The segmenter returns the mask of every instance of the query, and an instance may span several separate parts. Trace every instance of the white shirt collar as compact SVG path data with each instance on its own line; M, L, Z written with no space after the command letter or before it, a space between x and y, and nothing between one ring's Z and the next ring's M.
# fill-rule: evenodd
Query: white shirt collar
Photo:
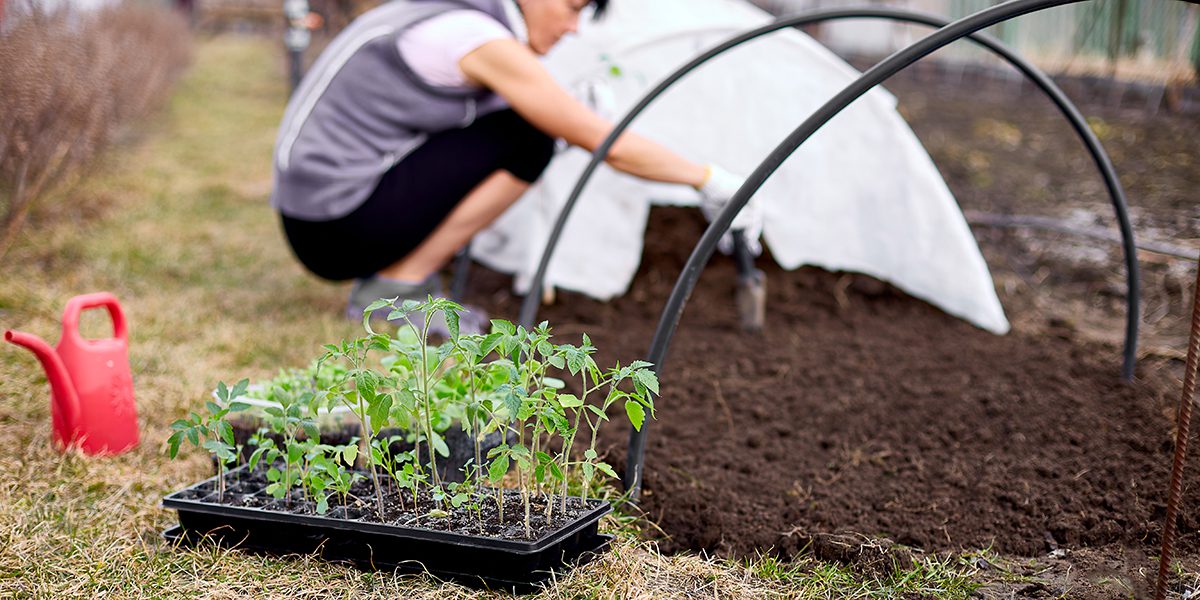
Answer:
M517 40L523 44L528 42L528 29L522 13L515 1L516 0L502 0L502 5L507 19Z

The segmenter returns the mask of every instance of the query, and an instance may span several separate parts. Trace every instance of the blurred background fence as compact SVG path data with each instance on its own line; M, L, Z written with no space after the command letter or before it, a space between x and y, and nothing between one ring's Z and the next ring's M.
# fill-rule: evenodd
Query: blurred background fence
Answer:
M1200 5L1168 0L1094 0L1087 2L1049 9L992 27L988 31L1049 72L1061 75L1098 76L1155 84L1194 84L1200 65ZM829 23L819 28L817 34L821 41L841 52L862 55L885 54L927 34L928 28L879 21ZM953 18L961 17L1002 2L995 0L875 0L868 4L928 12ZM755 4L776 15L820 8L843 8L852 4L841 0L752 0ZM937 59L948 63L995 65L1001 64L996 56L967 44L956 44L936 55Z

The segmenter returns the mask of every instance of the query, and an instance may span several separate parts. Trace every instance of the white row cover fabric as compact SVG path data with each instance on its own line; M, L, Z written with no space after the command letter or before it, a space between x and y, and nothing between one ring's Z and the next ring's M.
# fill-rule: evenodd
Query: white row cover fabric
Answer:
M810 264L830 270L861 272L884 280L986 330L1001 334L1010 329L987 267L959 207L923 147L896 110L894 97L878 88L854 103L804 143L755 195L766 217L764 242L786 270ZM669 90L634 122L632 129L662 143L697 162L717 164L746 176L802 121L860 74L805 34L789 28L752 41L700 67ZM656 0L612 3L604 20L585 24L579 36L563 40L545 62L561 84L608 118L617 120L653 86L690 59L730 37L772 21L768 13L736 0ZM575 207L550 263L546 284L606 299L625 293L638 267L650 203L696 205L699 197L691 187L648 183L601 165ZM515 274L517 292L527 291L553 224L591 155L573 147L558 154L540 181L472 244L472 257L490 267Z

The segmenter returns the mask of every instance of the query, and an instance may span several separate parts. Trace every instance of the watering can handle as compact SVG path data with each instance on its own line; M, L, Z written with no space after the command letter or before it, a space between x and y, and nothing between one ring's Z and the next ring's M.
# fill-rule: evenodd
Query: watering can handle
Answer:
M94 308L107 308L113 322L114 338L127 342L128 336L126 321L122 310L115 296L107 292L100 292L76 296L68 302L64 311L63 322L64 336L69 335L78 336L78 328L80 315L83 310Z

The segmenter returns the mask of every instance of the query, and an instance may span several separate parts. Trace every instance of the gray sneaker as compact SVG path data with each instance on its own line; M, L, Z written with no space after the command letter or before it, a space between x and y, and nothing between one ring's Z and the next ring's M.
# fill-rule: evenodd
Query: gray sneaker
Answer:
M443 297L439 275L435 273L421 283L410 283L377 277L356 280L352 286L345 315L352 321L360 321L367 306L379 299L397 298L397 306L406 300L426 301L429 296ZM465 306L460 316L460 331L466 334L483 332L489 321L485 312L473 306ZM449 331L443 316L439 313L430 324L430 333L449 338ZM384 308L373 312L371 316L372 321L385 322L392 309ZM414 324L423 323L423 318L419 312L408 316ZM404 325L403 321L397 321L395 325Z

